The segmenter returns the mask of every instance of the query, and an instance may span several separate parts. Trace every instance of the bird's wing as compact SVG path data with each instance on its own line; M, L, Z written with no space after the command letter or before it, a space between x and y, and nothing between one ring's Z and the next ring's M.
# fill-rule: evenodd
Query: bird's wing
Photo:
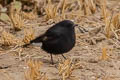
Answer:
M52 40L59 39L62 35L64 33L64 29L60 27L56 26L58 27L53 27L47 30L45 34L46 34L43 40Z
M45 41L52 40L59 38L62 32L63 31L59 31L61 30L57 28L58 29L54 28L55 29L51 28L53 29L50 28L50 29L45 32L47 33L45 33L42 35L41 35L30 41L30 43L37 43Z
M44 36L43 41L47 41L57 39L60 37L58 33L51 31L53 32L50 32L46 33L46 36Z
M63 33L64 33L64 29L58 26L56 27L52 27L47 30L46 33L45 33L42 35L41 35L30 41L30 43L28 44L22 45L25 46L26 48L26 46L31 44L34 43L38 43L42 42L47 41L59 40L60 36L61 38Z

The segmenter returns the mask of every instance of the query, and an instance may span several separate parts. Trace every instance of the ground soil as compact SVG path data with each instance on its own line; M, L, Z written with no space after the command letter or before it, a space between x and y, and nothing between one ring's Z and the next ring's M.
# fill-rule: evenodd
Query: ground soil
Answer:
M80 63L80 67L74 70L73 71L71 76L73 76L73 78L67 80L120 80L120 42L113 37L109 39L107 39L103 31L104 29L105 24L104 23L101 19L101 13L97 12L99 13L96 12L96 14L86 17L82 18L80 22L80 26L84 27L88 32L83 32L85 33L80 32L76 27L76 44L75 46L70 52L66 53L65 54L66 57L74 61L73 62L73 63L76 61ZM51 65L50 60L50 55L41 49L38 44L36 45L32 45L27 48L19 48L15 49L15 51L12 50L14 47L7 49L6 49L2 47L0 49L0 80L25 80L25 76L24 74L26 67L25 60L29 58L35 59L40 61L44 63L40 69L40 71L45 73L49 80L60 80L63 78L59 75L58 74L58 70L56 67L61 60L61 59L65 60L64 59L61 55L55 55L54 58L55 65ZM54 24L47 24L47 22L42 23L41 20L43 19L40 17L34 20L30 20L25 23L27 23L33 26L34 26L35 34L37 36L43 33L50 27ZM112 7L116 8L116 13L118 9L119 12L120 10L120 1L116 3L116 1L107 1L110 3L106 4L112 9ZM102 49L105 48L106 48L107 58L106 60L102 60L101 58L102 54ZM25 31L20 31L13 33L15 36L23 38L23 32ZM9 30L9 26L5 26L7 27L5 28ZM20 57L19 55L18 51L19 53L20 51Z

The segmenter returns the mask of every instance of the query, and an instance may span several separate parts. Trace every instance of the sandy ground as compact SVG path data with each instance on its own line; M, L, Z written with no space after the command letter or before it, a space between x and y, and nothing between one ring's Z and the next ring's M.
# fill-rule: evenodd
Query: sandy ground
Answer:
M77 61L78 62L80 63L80 67L77 67L79 68L73 70L72 74L73 78L71 79L66 79L69 80L120 80L120 49L119 44L120 44L117 40L113 38L111 39L107 39L104 34L103 31L104 24L100 19L100 13L97 13L94 15L83 18L79 24L87 30L90 32L81 33L76 27L76 44L74 48L69 52L65 54L66 57L71 59L73 62L73 63ZM58 76L58 70L56 67L60 61L60 60L64 58L60 55L55 55L54 57L55 65L51 65L50 62L50 55L44 51L39 47L40 43L39 45L36 46L36 45L29 46L28 48L19 48L15 51L12 51L11 48L9 49L0 48L0 80L25 80L25 76L24 74L26 67L25 60L29 58L29 57L36 60L43 62L43 64L41 68L40 67L40 71L46 73L46 75L48 78L48 80L62 80L62 78L59 74ZM36 27L34 27L35 33L36 36L41 34L45 32L48 28L52 26L54 24L48 25L40 23L40 20L43 18L39 18L37 19L32 21L28 21L28 23L32 24ZM102 49L105 48L107 49L107 56L108 56L107 60L101 60L102 53ZM114 3L111 2L110 6L117 5L113 7L119 7L119 11L120 9L120 1L119 3L115 3L113 0ZM20 32L16 32L14 35L18 36L23 37L23 31L18 31ZM18 52L20 52L20 53L20 57L19 54ZM22 50L21 53L20 50L21 50ZM6 27L7 28L10 26Z

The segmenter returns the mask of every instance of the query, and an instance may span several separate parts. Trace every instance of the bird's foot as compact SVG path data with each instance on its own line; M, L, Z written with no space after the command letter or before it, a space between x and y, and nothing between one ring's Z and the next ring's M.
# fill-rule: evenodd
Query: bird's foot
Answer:
M66 61L67 58L62 54L61 54Z

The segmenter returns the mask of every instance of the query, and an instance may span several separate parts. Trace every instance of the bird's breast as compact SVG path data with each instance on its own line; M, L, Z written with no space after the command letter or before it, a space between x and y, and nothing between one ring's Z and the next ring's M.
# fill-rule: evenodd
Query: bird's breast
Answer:
M74 47L75 43L75 38L68 36L70 37L65 37L51 41L49 41L43 42L42 49L44 49L46 52L54 54L60 54L65 53L69 51Z

